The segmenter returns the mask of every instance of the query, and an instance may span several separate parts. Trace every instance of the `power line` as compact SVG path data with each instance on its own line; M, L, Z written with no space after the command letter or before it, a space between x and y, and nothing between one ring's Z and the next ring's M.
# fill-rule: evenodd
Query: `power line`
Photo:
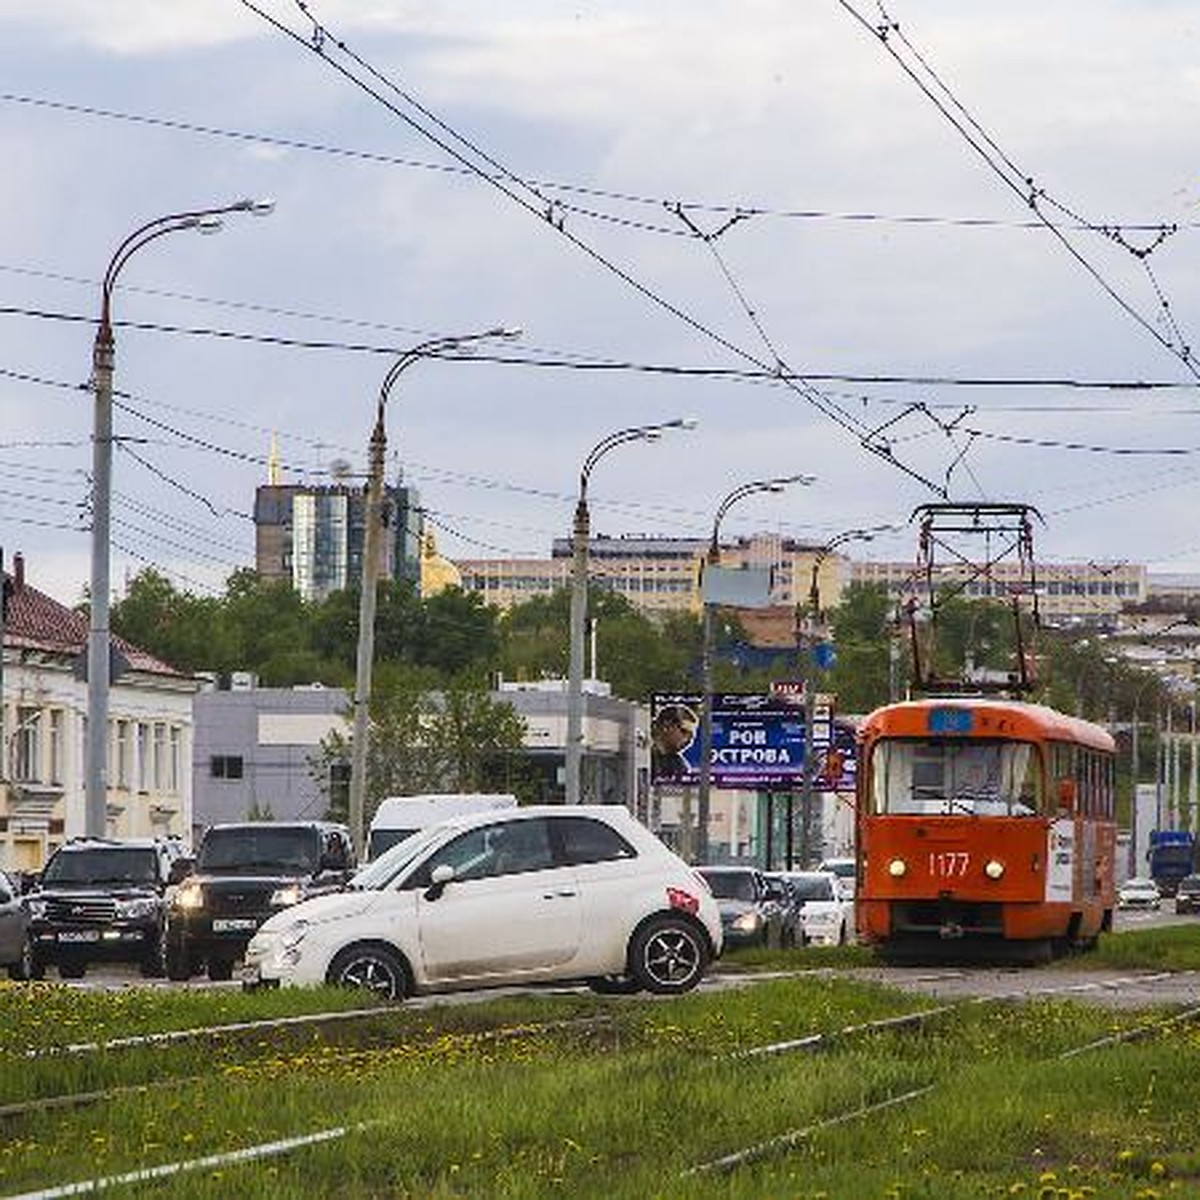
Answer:
M877 42L1002 183L1033 212L1047 230L1123 312L1129 316L1184 365L1189 374L1200 380L1200 368L1183 340L1170 307L1147 264L1150 253L1178 229L1173 225L1160 226L1157 238L1143 247L1134 247L1116 226L1087 221L1037 184L1033 176L1019 166L973 116L904 34L899 23L890 17L881 0L876 0L881 19L873 23L848 0L837 0L843 9ZM1109 282L1095 265L1074 245L1065 231L1045 214L1044 207L1048 205L1125 249L1147 270L1160 304L1160 316L1168 326L1171 335L1165 335ZM914 66L896 47L898 43L918 65Z
M1044 376L954 375L812 371L797 372L761 364L754 368L704 367L568 355L560 352L558 356L516 351L491 351L478 349L469 354L448 352L432 353L428 357L463 363L489 364L592 373L632 373L786 386L803 381L852 384L863 386L888 385L1001 389L1052 388L1071 390L1128 391L1197 391L1200 380L1085 378L1057 375ZM404 352L402 348L390 345L269 335L222 328L127 320L113 320L113 327L138 331L258 344L272 347L389 356ZM0 315L92 325L94 318L80 314L0 304ZM78 391L89 391L89 384L54 380L9 368L0 368L0 376L23 382ZM266 427L248 425L244 427L271 433Z
M727 217L737 215L796 221L948 227L970 229L1045 230L1045 221L927 214L911 214L776 206L744 201L667 200L667 198L564 181L532 179L528 182L540 191L602 200L660 211L667 205L677 205L688 213ZM3 91L0 101L74 115L323 155L437 174L473 178L478 172L459 165L407 158L384 153L258 132L235 130L167 117L135 113ZM625 218L560 198L557 203L567 212L675 237L690 236L678 227ZM1157 233L1163 229L1163 222L1121 221L1105 227L1127 233ZM233 306L318 320L339 321L344 319L228 302ZM187 300L199 300L193 296L126 286L126 290ZM1098 232L1095 224L1082 220L1062 226L1082 232ZM89 282L45 272L29 271L24 273L70 282ZM1178 229L1200 229L1200 222L1174 222ZM381 324L345 319L345 323L387 328ZM0 270L19 270L2 265Z
M506 168L347 47L312 15L310 4L295 0L297 7L312 27L307 39L250 0L239 0L242 5L299 47L312 54L427 140L533 216L602 268L656 307L736 357L766 371L778 372L781 362L767 363L647 284L569 229L560 210L535 187ZM857 441L860 447L940 495L941 487L901 460L853 415L840 409L801 376L797 375L780 381L806 403L817 410ZM354 66L337 61L327 52L327 46L338 49ZM381 92L380 87L398 98L399 104ZM365 80L355 73L355 66L369 76ZM415 110L419 118L402 109L401 104Z

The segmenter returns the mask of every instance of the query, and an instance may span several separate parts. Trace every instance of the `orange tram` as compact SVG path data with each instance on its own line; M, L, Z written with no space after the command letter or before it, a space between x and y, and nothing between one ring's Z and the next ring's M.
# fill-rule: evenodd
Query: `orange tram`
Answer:
M860 726L857 789L858 876L856 910L859 939L892 958L991 957L1041 962L1071 948L1088 948L1111 925L1115 899L1114 740L1102 727L1039 705L998 698L932 698L886 705L871 713Z

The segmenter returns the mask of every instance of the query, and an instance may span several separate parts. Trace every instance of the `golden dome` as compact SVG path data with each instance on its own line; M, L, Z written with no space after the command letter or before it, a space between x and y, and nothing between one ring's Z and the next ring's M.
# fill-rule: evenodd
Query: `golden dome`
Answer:
M440 593L451 587L461 587L462 582L461 573L455 565L437 552L433 531L426 531L423 537L420 564L420 592L423 599Z

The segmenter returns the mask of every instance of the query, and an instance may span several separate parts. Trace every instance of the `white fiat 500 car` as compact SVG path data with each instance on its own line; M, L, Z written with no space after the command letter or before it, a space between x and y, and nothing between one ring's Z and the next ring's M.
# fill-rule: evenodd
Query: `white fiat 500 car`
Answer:
M398 843L355 875L344 891L304 901L266 920L247 947L243 979L247 987L322 983L367 988L387 998L457 989L550 981L585 980L597 991L681 993L697 985L708 963L722 951L722 934L717 905L703 880L623 808L612 806L539 806L463 815L421 831Z

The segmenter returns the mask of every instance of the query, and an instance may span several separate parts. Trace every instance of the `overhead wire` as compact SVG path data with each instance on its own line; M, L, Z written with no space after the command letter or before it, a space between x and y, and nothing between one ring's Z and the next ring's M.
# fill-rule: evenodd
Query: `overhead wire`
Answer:
M336 38L313 16L310 5L301 0L293 2L313 28L308 40L252 0L238 0L241 4L298 46L316 55L321 61L386 108L418 134L463 165L471 168L478 178L491 185L653 305L743 361L768 370L779 364L768 364L659 292L570 230L553 203L537 189L459 133ZM873 441L853 415L840 411L799 376L783 381L786 386L853 437L862 448L936 493L940 486ZM325 52L330 43L370 77L367 81ZM381 92L381 87L398 97L434 126L430 129ZM486 170L470 156L477 155L497 175Z
M0 101L69 114L303 152L319 154L432 173L473 178L475 171L457 164L407 158L386 153L293 138L261 132L236 130L175 118L136 113L6 91L0 93ZM737 213L771 219L869 224L873 223L989 229L1043 230L1045 221L935 214L912 214L773 206L749 201L707 201L692 199L677 201L686 211L723 217ZM578 196L661 211L668 199L573 181L529 179L539 191ZM605 210L591 209L560 197L556 202L564 211L675 237L688 236L676 226L620 217ZM1162 222L1120 221L1105 228L1131 233L1158 233L1163 227ZM1068 227L1095 233L1095 224L1081 220ZM188 300L189 296L139 288L146 293ZM1182 221L1175 223L1179 229L1200 229L1200 222ZM281 309L280 315L311 316ZM259 307L230 302L233 307ZM66 281L79 282L64 275Z
M1126 249L1145 267L1150 251L1164 239L1160 237L1150 248L1134 248L1109 225L1088 221L1036 183L1033 175L1021 168L967 109L906 36L880 0L876 0L881 19L874 23L849 0L836 0L855 22L869 33L994 174L1027 207L1074 260L1120 308L1180 362L1191 375L1200 380L1200 365L1194 360L1189 344L1175 336L1178 330L1160 292L1160 306L1169 319L1172 336L1167 336L1105 277L1101 270L1076 246L1061 227L1046 216L1042 206L1049 205ZM897 42L909 52L916 66L895 48ZM1164 237L1176 231L1175 226L1161 226Z

